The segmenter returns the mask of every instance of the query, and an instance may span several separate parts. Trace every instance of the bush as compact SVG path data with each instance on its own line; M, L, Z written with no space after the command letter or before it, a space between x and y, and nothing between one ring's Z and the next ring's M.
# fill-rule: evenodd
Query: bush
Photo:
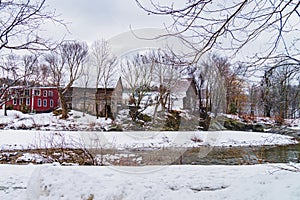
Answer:
M174 111L176 110L169 112L166 119L166 122L165 122L163 130L168 131L178 131L180 127L181 118L180 115L180 111Z
M58 116L62 114L62 109L57 109L52 112L54 114L52 115Z
M21 108L21 112L24 113L29 113L30 111L30 107L25 105L22 105Z
M284 118L283 118L280 116L275 116L275 121L277 125L283 125L284 123Z
M230 103L229 108L229 114L237 114L237 110L238 112L236 105L234 103Z
M152 119L149 115L145 114L141 114L143 113L139 114L138 119L143 121L146 122L151 122Z
M13 110L13 105L8 105L7 107L6 105L6 110Z

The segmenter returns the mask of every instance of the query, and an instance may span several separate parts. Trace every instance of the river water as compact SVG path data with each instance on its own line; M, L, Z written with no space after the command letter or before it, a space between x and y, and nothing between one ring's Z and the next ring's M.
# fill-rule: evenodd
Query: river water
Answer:
M295 145L275 146L249 147L214 147L205 157L199 156L199 151L201 155L201 149L193 148L195 149L190 149L183 153L180 163L184 164L207 165L215 164L230 165L248 164L271 163L281 163L296 162L300 162L300 143Z
M275 163L287 163L291 162L300 163L300 142L299 144L279 146L258 146L236 147L219 147L203 146L195 148L156 148L124 149L94 149L88 152L93 154L94 158L98 160L98 164L103 165L133 166L156 165L179 165L183 164L190 165L239 165L252 164ZM39 150L5 151L0 152L0 163L5 164L10 164L19 163L20 157L21 156L29 152L33 158L38 152L42 157L47 158L51 157L50 162L54 160L68 162L75 162L79 164L86 164L84 161L87 157L82 156L82 150L72 149L65 149L63 152L59 149L43 149ZM27 158L20 163L28 162L39 163L31 159ZM66 160L61 160L62 153L68 159ZM45 160L40 163L43 163L49 161Z
M141 149L131 150L133 149L117 150L112 154L107 152L103 155L106 159L107 163L111 165L135 165L139 166L144 165L178 165L182 164L193 165L234 165L251 164L274 163L300 162L300 143L295 145L275 146L231 147L212 147L206 146L194 148L182 149L178 148L152 149Z

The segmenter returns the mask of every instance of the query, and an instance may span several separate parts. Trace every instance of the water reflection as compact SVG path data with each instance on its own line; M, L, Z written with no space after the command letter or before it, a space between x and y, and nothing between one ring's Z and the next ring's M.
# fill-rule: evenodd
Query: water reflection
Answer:
M252 164L273 163L277 163L300 162L300 143L295 145L280 146L242 147L209 147L204 146L196 148L182 149L178 148L150 149L143 149L135 150L129 149L116 152L116 155L132 155L130 156L122 156L122 159L118 158L117 160L107 160L112 165L133 165L137 166L144 165L178 165L182 164L195 165L237 165ZM139 159L139 163L135 161Z
M272 163L300 162L300 144L295 145L277 146L250 147L226 147L228 148L220 147L215 147L207 156L202 158L197 155L201 149L197 148L193 148L186 151L182 156L182 158L178 164L183 164L206 165L217 164L230 165L249 164Z

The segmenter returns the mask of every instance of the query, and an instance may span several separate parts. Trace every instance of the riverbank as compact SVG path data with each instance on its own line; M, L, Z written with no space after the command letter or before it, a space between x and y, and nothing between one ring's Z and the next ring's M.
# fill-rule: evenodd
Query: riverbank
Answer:
M47 131L13 130L0 130L0 150L29 149L58 148L77 148L81 147L111 149L111 148L122 149L128 148L133 149L161 148L182 147L219 146L227 147L238 146L251 146L274 145L281 145L296 144L299 142L292 137L278 134L259 132L229 131L151 131L132 131L117 132L73 131Z
M203 160L211 159L205 163L218 164L255 164L268 162L269 158L264 158L259 147L291 145L299 143L294 138L277 134L235 131L213 131L167 132L148 132L144 131L126 132L103 132L47 131L0 130L0 163L5 164L18 164L33 163L38 164L58 162L62 164L73 165L112 165L131 166L185 164L203 164ZM212 155L217 155L216 159L208 157ZM219 160L219 155L224 155ZM295 160L299 157L297 153ZM195 160L191 160L194 156Z
M12 126L0 131L0 161L6 165L0 164L0 199L6 200L15 199L25 200L60 199L79 199L83 200L114 199L214 199L270 199L275 200L300 198L299 170L299 164L280 164L247 165L249 164L266 163L259 148L268 148L300 145L295 138L279 134L262 132L230 131L187 131L171 132L166 131L104 132L109 123L100 118L97 122L94 117L78 118L74 117L64 122L50 115L29 116L15 115L10 118L1 118L5 123ZM209 157L212 153L212 158L217 158L226 155L218 150L224 148L230 151L228 155L237 158L236 154L241 152L242 158L241 163L217 163ZM253 156L246 149L260 153L253 162ZM205 159L209 159L212 165L203 166ZM36 128L29 130L20 130L20 127L26 129L31 126ZM79 131L85 129L90 126L90 131ZM82 166L84 165L106 165L104 166Z

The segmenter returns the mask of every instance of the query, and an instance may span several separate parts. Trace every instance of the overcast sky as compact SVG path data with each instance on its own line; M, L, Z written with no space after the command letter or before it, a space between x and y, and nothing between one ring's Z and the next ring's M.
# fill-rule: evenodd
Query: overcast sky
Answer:
M62 19L66 22L69 22L68 27L71 33L68 37L69 39L73 39L85 41L89 43L101 38L108 39L119 34L130 30L130 25L133 29L146 28L163 28L165 22L169 22L167 18L151 15L149 15L137 6L134 0L63 0L49 0L47 3L50 9L55 9L57 14L60 14L60 19ZM52 31L54 28L50 30L53 37L60 36L61 32Z

